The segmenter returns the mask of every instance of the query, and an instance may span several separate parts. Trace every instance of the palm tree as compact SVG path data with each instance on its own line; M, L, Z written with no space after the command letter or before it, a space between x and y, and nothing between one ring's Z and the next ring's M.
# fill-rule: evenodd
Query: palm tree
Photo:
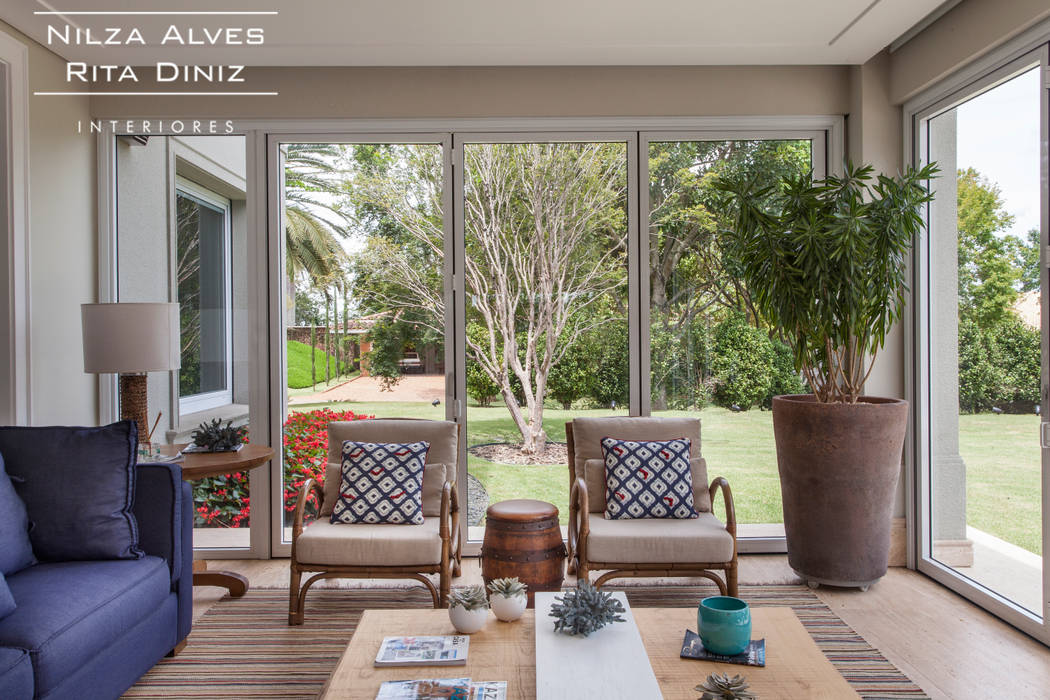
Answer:
M339 183L332 177L338 172L336 165L340 152L338 145L326 144L288 144L285 148L285 193L284 220L286 236L287 271L290 282L305 274L312 286L321 286L322 281L337 276L348 258L339 240L348 236L347 222L334 197L340 193Z

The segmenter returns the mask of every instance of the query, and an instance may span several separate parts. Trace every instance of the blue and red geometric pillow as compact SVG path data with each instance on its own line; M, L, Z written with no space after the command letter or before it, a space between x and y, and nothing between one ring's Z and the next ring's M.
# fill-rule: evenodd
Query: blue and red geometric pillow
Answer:
M354 523L423 524L422 487L425 461L429 446L429 442L401 443L376 443L344 441L342 448L342 474L339 497L334 506L331 518L331 523Z
M623 440L606 437L601 440L606 473L606 519L639 519L652 518L689 519L698 517L694 502L690 457L691 441L687 438L679 438L666 441L643 441Z

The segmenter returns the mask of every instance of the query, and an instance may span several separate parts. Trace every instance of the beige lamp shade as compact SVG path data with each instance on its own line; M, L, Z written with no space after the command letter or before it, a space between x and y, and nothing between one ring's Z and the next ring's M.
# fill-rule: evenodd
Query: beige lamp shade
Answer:
M102 303L104 304L82 304L84 367L86 373L143 373L153 371L168 371L180 368L180 330L179 303Z

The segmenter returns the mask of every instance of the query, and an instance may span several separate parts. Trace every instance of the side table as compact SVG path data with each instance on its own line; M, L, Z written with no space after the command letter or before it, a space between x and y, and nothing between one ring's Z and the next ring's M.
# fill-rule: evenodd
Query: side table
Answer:
M246 444L241 450L234 452L184 454L180 463L183 481L192 481L204 478L225 475L257 468L272 459L274 452L273 448L261 445ZM194 559L193 584L197 586L216 586L226 588L233 597L242 597L248 591L248 580L243 576L234 572L208 570L206 560ZM170 457L176 455L187 444L176 444L161 446L161 455Z
M528 608L534 605L534 594L538 591L560 591L564 576L566 549L562 540L557 507L544 501L525 499L515 499L495 503L487 508L485 531L481 554L482 573L486 586L493 578L516 577L528 586Z

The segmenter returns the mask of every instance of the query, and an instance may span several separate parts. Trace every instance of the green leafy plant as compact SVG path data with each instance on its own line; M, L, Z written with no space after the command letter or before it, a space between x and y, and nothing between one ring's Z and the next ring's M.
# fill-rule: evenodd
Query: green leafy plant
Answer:
M771 342L766 334L749 324L743 314L731 313L717 328L714 336L715 352L711 367L713 373L717 378L715 389L715 399L719 406L747 410L761 402L772 386L774 353Z
M924 223L919 207L932 200L932 193L923 185L939 171L932 162L918 170L910 167L896 178L880 175L873 181L872 166L847 166L844 176L830 176L815 183L809 174L784 176L778 185L761 185L753 174L721 179L716 186L725 195L721 205L732 214L733 230L726 235L734 258L739 261L741 276L762 316L783 333L794 351L794 360L819 402L856 402L891 326L902 317L905 294L907 257Z
M484 586L479 584L453 589L449 595L449 608L460 606L469 611L489 608L489 601Z
M611 623L625 621L619 614L625 612L623 605L609 593L600 591L588 583L580 582L575 589L568 590L561 598L555 597L555 603L551 606L550 617L555 618L554 628L556 632L586 636Z
M499 595L508 598L525 595L527 590L527 585L521 582L516 576L512 578L505 578L495 579L489 582L487 587L493 595Z
M741 674L730 677L726 674L713 673L709 675L703 684L697 686L693 689L703 693L700 700L756 700L757 696L750 690L745 678Z
M248 429L244 426L233 427L232 420L223 425L221 419L216 418L209 423L201 423L191 436L194 445L213 451L228 451L236 448L244 442Z

